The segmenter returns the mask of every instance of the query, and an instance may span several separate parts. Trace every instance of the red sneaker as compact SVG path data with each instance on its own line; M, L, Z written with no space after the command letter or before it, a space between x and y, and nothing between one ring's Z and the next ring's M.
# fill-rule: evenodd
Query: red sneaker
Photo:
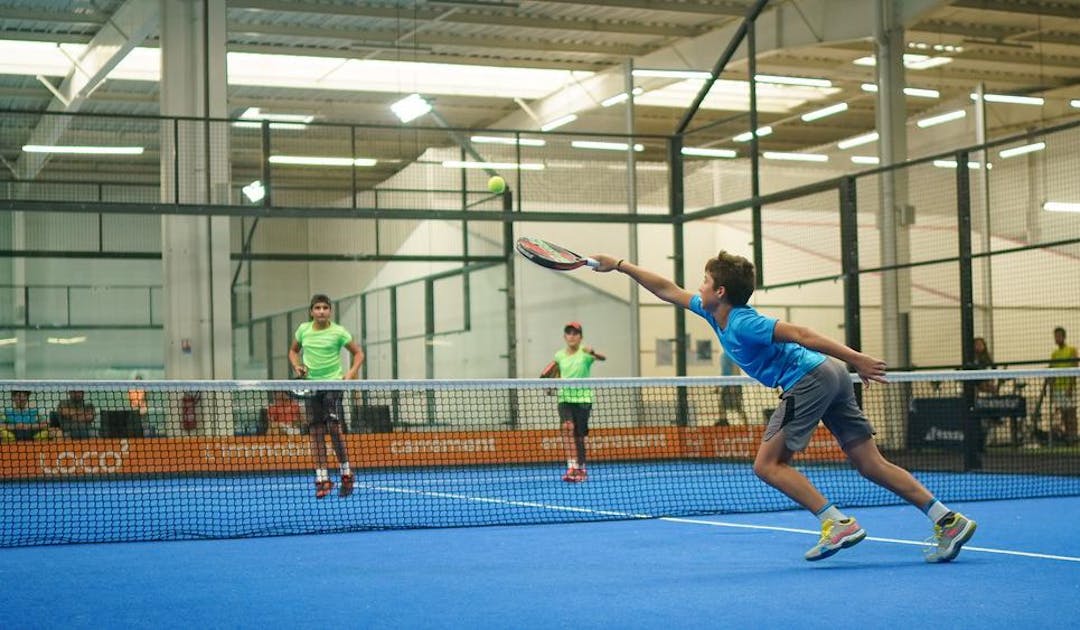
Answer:
M585 468L580 468L576 469L576 478L576 482L583 482L587 480L587 472Z
M315 481L316 490L315 495L317 499L321 499L327 496L331 491L333 487L333 482L328 480L324 481Z
M339 490L339 497L348 497L353 491L355 479L354 474L343 474L341 477L341 484Z
M562 478L563 482L576 482L577 469L572 467L567 469Z

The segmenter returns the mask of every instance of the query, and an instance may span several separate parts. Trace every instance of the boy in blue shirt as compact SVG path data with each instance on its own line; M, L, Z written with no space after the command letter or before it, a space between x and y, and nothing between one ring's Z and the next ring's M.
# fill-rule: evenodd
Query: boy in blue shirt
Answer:
M875 432L856 403L852 381L841 363L826 359L826 354L852 366L867 386L872 381L885 382L886 363L805 328L762 315L746 304L755 288L754 266L747 259L722 251L706 263L703 281L695 295L657 274L608 255L592 256L599 261L598 272L620 271L664 301L688 309L705 319L715 331L725 352L747 374L768 387L782 387L781 403L769 421L754 463L754 471L761 479L816 515L821 522L821 540L804 555L810 561L823 559L862 541L867 535L858 523L825 498L815 486L789 463L794 454L806 448L819 420L824 422L859 473L923 510L934 525L933 546L925 552L927 562L948 562L954 559L976 530L976 523L942 504L909 472L885 459L872 439Z

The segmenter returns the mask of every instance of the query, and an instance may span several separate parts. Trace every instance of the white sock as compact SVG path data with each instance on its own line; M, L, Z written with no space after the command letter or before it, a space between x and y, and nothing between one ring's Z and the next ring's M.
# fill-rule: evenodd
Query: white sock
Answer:
M848 519L833 503L829 503L814 515L822 522L832 519L835 522Z
M327 469L322 468L320 469L316 469L315 474L316 472L316 480L317 482L329 480L328 473Z
M926 514L932 523L936 524L945 516L950 512L949 508L939 501L933 498L930 503L923 508L924 513Z
M568 469L577 468L577 463L575 459L568 459L567 461L567 465Z
M340 473L342 476L347 475L351 475L351 471L349 463L346 461L341 464L340 469Z

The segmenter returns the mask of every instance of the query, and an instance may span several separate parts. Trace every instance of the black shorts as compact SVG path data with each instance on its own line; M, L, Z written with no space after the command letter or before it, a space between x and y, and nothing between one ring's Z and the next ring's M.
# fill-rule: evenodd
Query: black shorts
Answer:
M313 391L310 397L306 399L307 425L325 425L333 422L342 423L344 418L342 398L344 394L340 391L324 390Z
M577 403L559 402L558 407L559 417L562 422L572 421L573 423L575 436L588 436L588 422L591 411L592 403Z

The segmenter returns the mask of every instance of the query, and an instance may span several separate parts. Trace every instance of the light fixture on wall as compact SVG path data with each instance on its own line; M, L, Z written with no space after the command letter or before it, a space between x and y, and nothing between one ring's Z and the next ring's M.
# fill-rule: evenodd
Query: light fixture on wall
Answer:
M880 163L880 159L875 156L869 156L855 155L850 158L852 162L856 164L871 165L877 165Z
M524 146L541 147L546 145L546 141L541 139L512 137L513 136L488 136L478 135L469 137L471 142L479 144L497 144L517 146Z
M987 102L992 103L1001 103L1040 106L1046 102L1042 97L1036 97L1009 95L987 93L983 95L983 99ZM969 95L972 101L978 101L979 96L976 92Z
M851 148L877 141L880 138L878 132L874 131L837 142L837 147L842 150Z
M921 128L925 128L934 126L966 117L966 110L955 110L957 111L948 112L943 114L922 119L917 121L917 126Z
M804 114L800 117L803 122L811 122L823 118L847 111L849 105L845 102L842 102Z
M905 87L902 92L907 96L923 98L931 98L935 99L940 98L940 91L926 88ZM862 83L860 87L862 91L872 93L878 93L878 85L871 83Z
M593 141L571 141L572 148L586 149L616 151L626 151L630 149L629 143ZM642 144L634 144L633 149L637 152L643 151L644 148Z
M1043 211L1058 212L1080 213L1080 202L1070 202L1048 201L1043 204Z
M262 112L259 107L248 107L240 116L240 120L232 123L233 127L248 128L260 128L263 121L270 121L269 126L274 129L283 130L301 130L306 128L308 123L314 121L314 116L298 114L274 114Z
M999 151L999 156L1002 158L1010 158L1016 156L1044 150L1046 147L1046 142L1038 142Z
M49 344L60 345L72 345L82 343L88 340L86 336L74 336L72 337L47 337L45 341Z
M733 158L737 157L737 151L730 149L718 149L699 147L682 147L681 152L683 155L704 157Z
M775 152L765 151L762 155L765 159L789 161L819 162L826 162L830 159L827 155L819 154L802 153L792 152Z
M392 104L390 108L402 123L408 123L431 111L433 106L419 94L414 93Z
M749 131L737 135L732 138L734 142L748 142L753 138L755 134ZM770 135L773 133L773 128L769 126L758 127L756 134L758 138Z
M375 166L378 160L371 158L326 157L320 156L298 156L276 155L269 158L269 162L273 164L304 166L327 166L344 167L351 166L366 167Z
M265 189L261 181L262 180L256 180L241 189L245 197L252 203L257 203L261 201L265 198Z
M936 167L941 168L948 168L953 169L958 168L958 163L954 160L934 160L932 164ZM981 163L973 161L969 161L967 164L968 168L974 170L978 170L982 167ZM989 163L986 168L989 170L993 168L993 163Z

